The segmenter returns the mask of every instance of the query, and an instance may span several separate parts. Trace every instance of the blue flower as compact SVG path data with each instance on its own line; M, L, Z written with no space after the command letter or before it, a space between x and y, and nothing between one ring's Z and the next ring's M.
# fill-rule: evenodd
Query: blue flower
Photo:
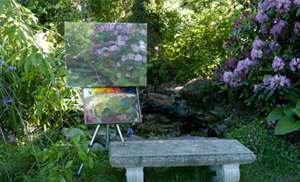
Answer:
M127 131L127 136L128 138L132 135L130 134L134 134L134 132L132 128L128 128Z
M1 61L0 64L1 65L7 66L7 64L3 61Z
M12 66L8 66L10 67L6 69L6 71L10 71L17 70L17 68Z
M6 104L7 103L12 102L12 99L8 98L4 98L3 103L3 108Z

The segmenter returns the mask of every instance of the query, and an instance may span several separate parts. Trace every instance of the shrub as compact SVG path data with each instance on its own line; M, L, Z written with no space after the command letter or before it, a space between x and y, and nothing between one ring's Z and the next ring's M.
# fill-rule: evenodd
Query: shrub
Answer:
M220 67L215 72L220 82L224 84L223 89L231 90L236 97L243 98L248 105L252 105L261 110L265 113L269 113L277 104L282 104L298 98L300 93L299 88L299 73L298 68L299 48L300 44L298 30L298 21L300 13L300 9L298 1L286 1L282 4L281 1L272 1L268 0L262 1L257 5L252 3L252 12L244 12L240 19L236 21L232 32L226 44L227 51L227 55L223 60Z
M67 21L80 21L81 17L80 1L72 0L46 0L48 1L40 0L26 0L28 1L17 0L21 5L27 8L33 13L34 13L37 18L41 24L45 27L54 31L58 31L59 35L64 35L64 22Z
M1 16L0 29L2 33L0 38L1 46L0 66L1 71L0 86L1 87L0 94L1 105L0 110L1 122L1 126L10 130L19 135L25 131L29 132L32 125L47 126L55 126L67 118L72 119L69 114L75 110L80 111L80 105L76 100L81 97L77 89L65 89L65 84L64 75L65 77L63 46L55 41L56 34L49 31L43 32L42 28L38 23L37 18L26 8L16 3L12 0L4 1L3 8L0 12Z
M149 31L148 41L149 61L149 77L153 79L152 83L159 83L164 81L177 80L179 83L198 76L206 77L210 74L212 69L219 61L224 52L223 47L226 37L230 34L231 25L243 7L234 0L228 1L214 1L210 0L202 1L179 1L170 0L166 1L140 1L140 5L134 4L133 14L128 21L135 22L147 22Z

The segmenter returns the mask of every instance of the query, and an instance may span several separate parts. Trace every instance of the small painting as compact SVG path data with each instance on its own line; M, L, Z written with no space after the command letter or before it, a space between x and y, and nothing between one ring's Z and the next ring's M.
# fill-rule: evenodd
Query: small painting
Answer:
M84 110L85 124L108 124L127 123L131 123L142 122L139 102L137 88L131 87L122 88L114 87L109 87L105 88L83 88Z
M146 76L147 66L147 24L133 23L101 23L79 22L65 22L65 39L66 61L66 68L69 73L66 78L68 87L80 87L84 88L101 87L129 87L146 86L147 80Z

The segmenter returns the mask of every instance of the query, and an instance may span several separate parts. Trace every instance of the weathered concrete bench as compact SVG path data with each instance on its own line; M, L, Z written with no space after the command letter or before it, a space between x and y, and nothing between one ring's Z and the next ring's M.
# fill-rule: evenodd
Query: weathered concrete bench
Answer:
M120 142L112 142L110 145L109 155L111 167L126 167L126 174L127 182L143 182L144 180L143 167L156 167L179 166L195 166L210 165L212 170L216 171L216 175L212 181L233 182L239 181L240 177L239 165L241 164L253 162L256 158L255 154L236 140L218 139L203 139L199 140L165 140L143 141L129 141L124 143Z

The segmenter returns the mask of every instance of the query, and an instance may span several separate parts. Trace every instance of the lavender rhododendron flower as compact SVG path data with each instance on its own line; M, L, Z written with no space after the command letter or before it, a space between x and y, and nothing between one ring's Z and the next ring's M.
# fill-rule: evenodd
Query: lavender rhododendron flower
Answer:
M293 0L293 2L296 6L300 7L300 0Z
M260 30L261 33L263 34L267 34L268 33L268 29L263 25L261 25Z
M266 11L270 5L268 0L262 3L259 3L258 6L261 11Z
M265 12L263 11L259 11L257 15L256 16L256 21L260 22L258 23L263 23L269 20L269 18Z
M283 27L288 23L284 20L281 20L273 26L270 31L270 32L273 36L277 36L281 34L282 32Z
M137 54L137 56L136 54L134 60L137 61L142 61L143 57L141 55Z
M139 47L137 45L133 44L134 45L131 45L132 50L136 52L140 51L139 50Z
M291 62L290 61L289 65L292 71L297 71L295 70L300 68L300 58L293 58Z
M147 31L145 30L141 30L140 33L145 36L147 35Z
M238 83L236 82L235 82L233 78L234 78L234 74L230 71L226 72L224 72L223 77L224 82L227 83L232 87L236 85Z
M277 0L272 2L275 4L276 9L278 13L288 12L290 10L291 4L291 0Z
M127 57L128 55L128 59L134 60L135 56L134 54L128 54Z
M226 83L230 82L233 78L234 75L233 74L231 71L227 71L229 72L224 72L223 79L225 83Z
M252 47L254 48L252 49L261 49L265 46L265 42L259 39L256 39L258 40L253 41Z
M269 49L272 50L276 50L279 46L278 42L276 41L271 41L269 45Z
M294 33L298 36L300 35L300 31L299 33L300 27L300 23L298 22L296 22L294 26Z
M275 72L283 69L285 64L284 65L284 61L280 57L276 56L273 60L272 66Z
M249 58L247 58L244 60L239 61L237 67L234 71L235 74L238 74L242 72L243 71L246 73L248 73L249 69L250 66L254 64L254 61L250 61Z
M258 49L252 49L251 53L251 57L254 61L255 58L261 58L263 53L262 50Z
M125 78L131 78L131 75L127 73L125 74Z
M285 86L289 87L290 85L290 81L286 76L276 75L275 76L266 78L263 80L264 86L264 88L270 90L274 90L279 86Z

